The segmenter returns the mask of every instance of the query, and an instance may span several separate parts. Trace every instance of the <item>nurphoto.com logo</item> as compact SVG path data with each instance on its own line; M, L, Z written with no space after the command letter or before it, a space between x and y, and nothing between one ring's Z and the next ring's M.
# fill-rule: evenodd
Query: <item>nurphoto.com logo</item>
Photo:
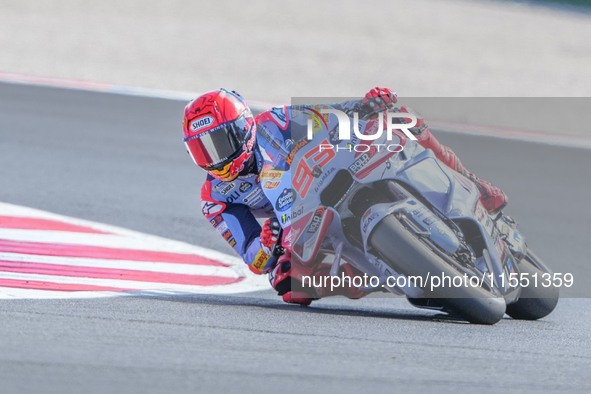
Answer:
M384 112L380 112L377 123L378 127L374 134L370 134L362 133L359 129L359 116L357 112L353 112L353 119L345 112L331 108L322 108L318 111L307 107L306 114L310 116L307 120L307 139L312 140L314 136L314 122L328 130L328 126L323 114L332 114L337 116L338 122L338 141L347 140L352 142L356 141L365 140L375 141L381 138L384 131ZM418 140L409 129L415 127L417 123L416 115L409 113L400 114L396 112L387 112L386 133L386 141L392 141L393 137L393 130L398 130L404 133L410 140ZM345 146L334 145L329 143L323 143L319 145L319 151L326 149L330 149L338 151L343 150L359 152L366 152L374 147L379 153L380 150L387 150L391 152L402 152L403 146L399 144L386 144L382 143L367 145L369 144L358 144L352 143ZM402 117L411 121L400 123L393 122L400 119ZM353 129L354 136L351 135L351 129Z

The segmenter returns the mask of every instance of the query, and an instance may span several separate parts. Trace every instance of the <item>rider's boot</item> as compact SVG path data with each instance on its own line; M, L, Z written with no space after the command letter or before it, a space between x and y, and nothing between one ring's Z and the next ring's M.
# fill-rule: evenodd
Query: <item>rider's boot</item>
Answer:
M298 265L298 267L292 267L291 260L289 255L282 255L279 259L276 265L269 273L269 280L272 286L282 298L284 302L308 306L316 298L311 296L310 294L298 288L292 288L292 282L294 282L292 275L312 275L312 269Z
M316 297L321 298L340 295L352 299L357 299L361 298L369 293L357 287L350 282L356 277L363 277L362 273L348 264L341 265L338 275L339 279L339 286L333 287L330 273L331 267L325 264L321 264L319 268L313 274L317 281L316 283L320 283L322 281L323 285L314 288ZM342 277L347 278L346 283L342 283Z
M291 262L289 256L282 256L275 267L270 273L269 278L272 286L282 298L284 302L307 306L313 301L324 297L340 295L345 296L351 299L357 299L362 297L368 293L349 283L338 286L331 287L330 267L314 268L304 266L295 262ZM339 277L345 276L350 278L363 275L358 271L346 264L342 266L339 273ZM304 276L310 277L310 281L304 286L302 283ZM314 286L320 284L320 286Z
M495 214L501 211L508 203L508 197L502 190L488 182L477 177L463 166L460 160L454 152L448 147L442 144L434 137L421 117L409 108L402 106L400 112L409 112L417 115L417 125L409 130L417 137L417 142L425 148L433 151L438 159L451 168L469 178L477 187L481 195L481 200L486 210L491 214Z

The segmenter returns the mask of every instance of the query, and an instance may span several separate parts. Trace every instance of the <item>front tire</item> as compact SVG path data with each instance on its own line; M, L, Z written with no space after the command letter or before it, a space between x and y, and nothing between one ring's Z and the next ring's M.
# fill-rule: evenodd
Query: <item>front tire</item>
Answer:
M538 285L536 287L531 279L528 287L522 287L520 298L514 303L508 305L506 313L514 319L529 320L538 320L550 314L555 308L557 304L559 296L559 288L553 286L545 287ZM552 276L552 272L533 252L528 249L527 254L518 265L518 268L521 273L528 273L530 278L537 273L539 278L543 273L550 273Z
M368 242L382 257L386 263L396 271L407 276L416 275L425 278L429 275L437 275L441 273L451 277L462 276L458 271L440 257L429 247L415 235L408 230L395 216L390 215L377 224L369 238ZM428 286L423 286L424 298L436 298L447 310L451 310L471 323L492 325L501 320L505 312L506 306L504 298L499 295L480 287L440 287L431 292Z

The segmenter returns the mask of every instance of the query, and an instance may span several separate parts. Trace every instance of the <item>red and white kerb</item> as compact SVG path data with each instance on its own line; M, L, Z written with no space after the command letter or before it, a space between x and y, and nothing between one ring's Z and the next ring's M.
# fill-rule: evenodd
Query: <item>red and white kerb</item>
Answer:
M176 241L97 223L76 219L15 205L0 203L0 298L58 298L153 294L157 292L173 294L190 293L232 293L267 289L269 284L266 278L256 277L249 273L244 263L238 258L207 249Z

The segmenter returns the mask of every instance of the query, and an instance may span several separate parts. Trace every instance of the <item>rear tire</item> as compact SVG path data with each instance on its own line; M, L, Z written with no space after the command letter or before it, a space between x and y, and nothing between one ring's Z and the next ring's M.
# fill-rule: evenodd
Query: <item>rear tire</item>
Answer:
M409 231L395 216L390 215L377 224L369 238L368 243L382 256L386 263L396 271L407 276L420 276L425 278L429 275L439 275L444 274L451 277L462 276L458 271L440 257L429 247L414 234ZM423 298L437 298L444 306L446 310L450 310L471 323L492 325L501 320L505 312L506 306L504 298L481 287L440 287L430 291L429 286L425 284Z
M507 306L506 313L514 319L529 320L535 320L543 318L552 312L555 308L557 304L559 296L559 288L553 286L547 287L541 286L538 278L538 286L536 287L531 279L532 275L537 273L539 279L543 273L553 273L535 254L528 249L527 254L517 266L520 272L529 274L530 284L528 287L523 287L519 300Z

